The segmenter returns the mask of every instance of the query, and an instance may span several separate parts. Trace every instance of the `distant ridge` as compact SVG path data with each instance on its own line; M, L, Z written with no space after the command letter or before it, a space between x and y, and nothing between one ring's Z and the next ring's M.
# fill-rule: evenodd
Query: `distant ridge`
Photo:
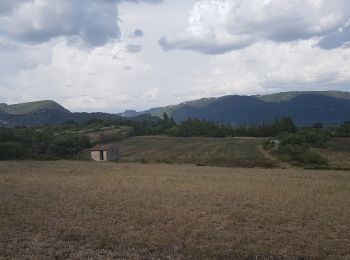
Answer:
M191 118L205 119L210 121L231 123L237 125L248 124L255 124L274 121L277 117L290 116L300 126L307 126L319 122L328 125L338 124L346 121L350 121L350 93L339 91L316 91L298 92L286 92L267 95L255 96L245 96L233 95L214 98L205 98L197 100L185 102L176 105L154 108L144 111L138 112L131 110L127 110L123 113L119 114L97 113L72 113L54 101L48 100L9 105L0 102L0 126L11 127L23 126L52 125L61 124L69 120L73 120L77 122L84 122L90 119L96 118L101 119L112 119L133 118L137 117L137 121L146 119L150 116L162 117L163 113L166 112L178 122Z
M288 92L283 92L271 94L263 95L259 95L255 96L262 100L268 102L280 102L289 101L296 97L307 94L312 94L323 95L332 97L337 98L350 100L350 92L340 91L292 91Z
M0 127L20 127L24 126L28 127L44 125L58 125L70 120L78 122L85 122L91 119L120 119L121 117L117 115L113 114L103 113L73 113L63 107L54 101L50 100L39 101L31 102L9 105L2 103L0 105Z
M46 110L51 110L70 113L69 112L69 111L54 101L50 100L42 100L44 101L39 101L23 103L16 104L10 105L3 103L0 104L0 112L4 112L13 115L22 115L32 113L41 110L41 111Z
M150 109L142 112L134 112L132 116L143 114L150 114L154 116L161 116L165 112L174 117L177 122L182 121L188 118L195 118L204 119L212 121L227 122L235 124L253 124L272 121L281 116L290 116L300 125L309 125L317 122L321 122L325 124L337 124L350 119L350 93L342 91L294 91L292 92L284 92L266 95L244 96L235 95L225 96L214 98L207 98L185 102L175 105Z

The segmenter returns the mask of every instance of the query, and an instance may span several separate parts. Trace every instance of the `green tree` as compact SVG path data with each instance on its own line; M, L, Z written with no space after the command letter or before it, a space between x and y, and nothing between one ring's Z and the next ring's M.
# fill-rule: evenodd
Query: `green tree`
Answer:
M25 153L25 148L20 143L16 142L2 142L4 143L0 143L0 160L10 160L21 159L24 157Z

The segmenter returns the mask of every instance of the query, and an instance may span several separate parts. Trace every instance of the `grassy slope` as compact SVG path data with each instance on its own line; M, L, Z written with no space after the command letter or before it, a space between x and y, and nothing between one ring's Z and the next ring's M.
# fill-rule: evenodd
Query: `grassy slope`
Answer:
M8 105L4 107L4 111L10 114L15 114L13 115L20 114L27 114L35 111L44 109L47 110L58 110L65 111L65 109L54 101L46 100L44 101L40 101L24 103L18 104Z
M318 94L330 96L332 97L346 99L350 100L350 94L349 92L335 91L293 91L291 92L284 92L273 94L268 95L256 96L260 99L266 102L279 102L288 101L300 95L307 94Z
M266 167L273 166L274 163L263 155L258 146L262 143L263 139L245 138L207 138L203 137L189 138L180 138L157 136L149 137L137 137L126 139L119 143L122 159L122 161L143 161L148 162L167 161L173 163L184 163L210 165L225 166L239 166L250 167L259 166Z
M348 172L244 169L166 165L65 162L0 162L0 258L25 259L148 259L350 259L349 241L350 237L350 176Z

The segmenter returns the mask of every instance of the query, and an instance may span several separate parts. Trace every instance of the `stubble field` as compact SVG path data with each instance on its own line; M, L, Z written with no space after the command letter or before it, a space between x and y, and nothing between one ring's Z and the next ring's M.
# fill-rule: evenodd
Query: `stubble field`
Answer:
M124 164L83 162L0 162L0 258L17 259L204 259L350 259L350 172L289 170L271 169L249 169L189 166L183 165Z

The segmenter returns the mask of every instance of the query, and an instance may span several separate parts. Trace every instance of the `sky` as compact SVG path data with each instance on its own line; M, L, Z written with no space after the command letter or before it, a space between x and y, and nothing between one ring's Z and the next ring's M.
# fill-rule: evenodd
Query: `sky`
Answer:
M9 104L39 100L54 100L72 111L96 111L118 113L127 109L144 110L149 108L174 104L190 100L227 95L251 95L300 90L337 90L350 91L350 0L127 0L0 0L0 102Z

